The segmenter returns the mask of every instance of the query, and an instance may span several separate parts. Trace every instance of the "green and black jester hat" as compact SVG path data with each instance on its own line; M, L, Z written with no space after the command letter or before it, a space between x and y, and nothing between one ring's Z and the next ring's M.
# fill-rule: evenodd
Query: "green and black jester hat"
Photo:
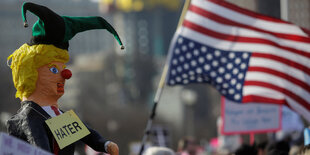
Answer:
M101 17L97 16L80 17L60 16L48 8L44 6L36 4L29 2L24 2L22 8L22 15L24 23L24 27L28 27L26 16L27 10L34 14L39 18L37 22L33 25L32 32L32 37L29 45L44 44L52 44L57 47L63 49L68 50L69 45L68 41L74 37L77 33L89 30L96 29L105 29L114 35L115 38L121 47L121 49L125 49L123 45L120 38L115 30L106 20Z

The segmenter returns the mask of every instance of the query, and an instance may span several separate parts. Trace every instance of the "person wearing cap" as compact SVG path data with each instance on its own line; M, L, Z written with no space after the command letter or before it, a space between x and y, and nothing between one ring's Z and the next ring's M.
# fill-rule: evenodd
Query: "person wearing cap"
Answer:
M64 89L65 81L69 79L72 75L71 71L67 69L65 64L69 61L69 52L68 54L69 41L77 33L93 29L106 29L113 34L123 50L124 47L117 33L112 26L101 17L78 17L60 16L48 8L34 3L27 2L22 5L22 14L24 22L24 26L27 27L26 12L28 10L39 17L38 21L33 25L31 42L23 45L8 57L8 64L12 70L12 73L14 85L17 90L16 97L21 99L21 107L18 112L7 121L8 133L25 141L36 146L55 154L64 155L74 154L74 143L61 149L59 147L45 121L50 118L54 117L63 113L58 107L58 100L64 93ZM91 128L87 127L90 133L80 140L98 152L104 152L113 155L118 155L119 149L117 144L104 138L97 132Z
M175 152L171 149L167 147L163 147L154 146L147 148L147 150L142 154L145 155L175 155Z

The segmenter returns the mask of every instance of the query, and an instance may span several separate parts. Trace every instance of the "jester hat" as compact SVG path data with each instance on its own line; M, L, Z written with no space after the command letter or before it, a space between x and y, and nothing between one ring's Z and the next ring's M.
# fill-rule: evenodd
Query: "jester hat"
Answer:
M29 2L24 2L22 8L22 16L24 23L24 27L28 27L26 15L27 10L34 14L39 18L37 22L33 25L32 31L32 35L31 44L52 44L59 48L64 49L68 49L68 41L74 37L77 33L89 30L96 29L105 29L111 33L112 33L115 38L123 50L124 47L119 36L115 30L106 20L101 17L95 16L84 17L80 17L60 16L48 8L40 5Z

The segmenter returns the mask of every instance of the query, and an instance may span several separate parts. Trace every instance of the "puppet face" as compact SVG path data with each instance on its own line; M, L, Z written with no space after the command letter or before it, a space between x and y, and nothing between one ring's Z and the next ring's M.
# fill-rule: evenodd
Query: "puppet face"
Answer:
M64 90L65 80L66 78L62 76L62 72L65 70L66 72L65 65L65 64L61 62L52 62L49 64L45 65L38 68L38 77L36 85L36 91L41 93L41 95L46 96L53 96L59 98L64 94Z

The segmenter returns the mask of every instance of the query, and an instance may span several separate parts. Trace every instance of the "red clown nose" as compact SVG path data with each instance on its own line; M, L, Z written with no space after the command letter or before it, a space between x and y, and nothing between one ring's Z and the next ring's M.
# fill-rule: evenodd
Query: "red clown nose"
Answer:
M65 79L70 79L72 75L72 73L69 69L65 69L61 72L61 76Z

